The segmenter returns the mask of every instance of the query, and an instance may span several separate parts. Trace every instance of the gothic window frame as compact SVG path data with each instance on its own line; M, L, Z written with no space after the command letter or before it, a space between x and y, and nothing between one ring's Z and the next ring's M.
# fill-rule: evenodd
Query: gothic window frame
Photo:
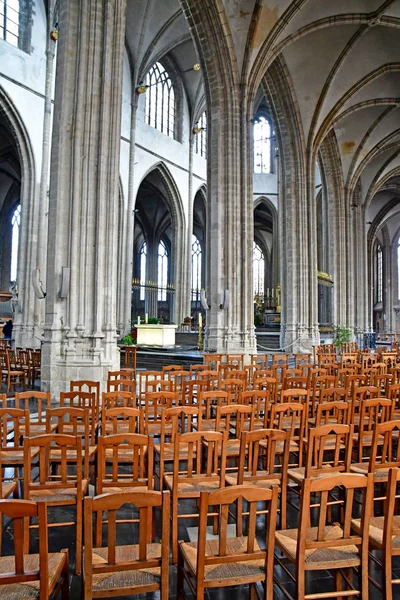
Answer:
M199 298L200 292L202 288L202 247L199 238L194 234L192 234L191 259L191 297L192 301L197 301Z
M376 249L375 257L376 265L376 302L379 303L383 302L383 254L381 245L378 242Z
M194 147L195 153L205 159L207 159L207 115L205 109L196 123L195 127L200 129L199 133L195 134Z
M146 93L145 116L145 123L171 138L176 140L177 124L177 102L175 84L168 68L160 61L156 61L147 72L145 78L145 83L148 87Z
M169 260L169 253L167 245L163 239L160 239L157 249L157 274L158 296L158 301L164 302L167 301L167 286L168 282ZM160 254L160 248L164 249L163 250L163 254Z
M253 290L254 296L264 297L265 291L265 254L259 243L255 240L253 240ZM259 252L260 256L256 258L256 252ZM256 270L255 266L256 262L258 265Z
M140 268L139 266L140 274L140 293L139 300L145 300L145 293L147 266L147 244L144 240L139 251L139 262Z
M21 204L19 204L12 210L11 223L11 250L10 273L10 281L14 283L17 279L18 265L19 245L21 226Z
M31 53L32 17L32 4L31 0L0 0L0 39L8 43L14 47L27 53Z
M253 172L259 174L270 174L274 173L274 164L273 155L275 135L274 127L271 118L264 112L258 112L253 120L252 136L253 142ZM259 125L268 126L268 134L260 128L260 134L257 131ZM265 149L262 144L267 142Z

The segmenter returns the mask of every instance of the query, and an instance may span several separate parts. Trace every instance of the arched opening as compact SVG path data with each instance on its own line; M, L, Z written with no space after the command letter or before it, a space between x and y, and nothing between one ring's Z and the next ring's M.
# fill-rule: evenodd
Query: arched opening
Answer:
M196 194L193 207L193 232L191 242L191 315L193 323L197 323L200 313L205 319L205 313L201 306L200 297L201 290L206 287L206 230L206 218L205 191L202 187Z
M135 207L134 255L133 282L131 316L133 321L137 321L138 316L158 317L164 323L176 322L177 301L176 274L181 272L183 235L184 227L179 225L183 220L180 202L175 190L173 181L166 169L161 165L146 176L141 183L138 190Z

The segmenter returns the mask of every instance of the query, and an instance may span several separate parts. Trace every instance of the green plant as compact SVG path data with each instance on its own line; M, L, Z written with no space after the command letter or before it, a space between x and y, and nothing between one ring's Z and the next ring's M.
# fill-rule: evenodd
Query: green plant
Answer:
M336 347L340 348L342 344L350 342L352 337L352 330L348 328L340 326L337 326L335 332L335 336L334 343Z
M158 324L160 323L160 319L156 317L149 317L148 320L148 324Z
M133 345L133 339L131 335L129 334L125 336L121 341L123 345Z
M259 326L263 325L263 316L257 313L254 316L254 324L255 326Z

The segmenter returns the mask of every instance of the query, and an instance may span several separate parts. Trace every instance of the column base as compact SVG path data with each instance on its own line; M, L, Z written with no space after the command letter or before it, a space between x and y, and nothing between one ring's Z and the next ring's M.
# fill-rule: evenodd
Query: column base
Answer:
M308 353L313 354L313 347L320 344L320 335L318 326L311 327L307 327L303 325L295 324L283 324L281 325L280 344L282 350L290 354L299 353Z
M214 352L224 354L243 354L248 355L257 353L257 348L254 325L252 326L246 331L241 331L237 329L221 327L222 328L206 328L204 347L205 352Z

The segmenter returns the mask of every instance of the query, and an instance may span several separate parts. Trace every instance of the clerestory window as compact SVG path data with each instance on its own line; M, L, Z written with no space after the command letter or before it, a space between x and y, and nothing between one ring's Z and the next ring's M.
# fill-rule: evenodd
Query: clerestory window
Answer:
M19 0L0 0L0 38L17 47L19 46L19 35L20 11Z
M161 64L157 61L147 73L145 82L148 87L146 94L146 123L151 126L174 139L175 125L175 95L173 85L168 73Z

